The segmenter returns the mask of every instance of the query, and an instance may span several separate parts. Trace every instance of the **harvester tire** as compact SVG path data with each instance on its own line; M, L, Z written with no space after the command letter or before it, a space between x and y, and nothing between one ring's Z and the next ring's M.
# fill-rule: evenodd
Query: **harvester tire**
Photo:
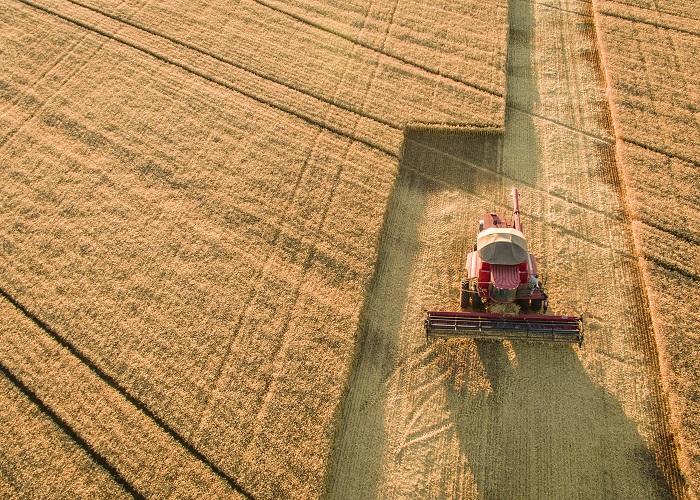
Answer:
M530 307L532 311L539 311L542 307L542 299L532 299L530 302Z
M478 291L473 291L472 294L472 304L475 309L483 309L483 303L480 295L479 295Z
M463 308L468 308L470 303L470 294L471 292L466 287L465 289L464 284L460 292L460 307Z
M522 312L526 312L528 310L529 306L529 300L527 299L519 299L518 298L517 303L520 308Z

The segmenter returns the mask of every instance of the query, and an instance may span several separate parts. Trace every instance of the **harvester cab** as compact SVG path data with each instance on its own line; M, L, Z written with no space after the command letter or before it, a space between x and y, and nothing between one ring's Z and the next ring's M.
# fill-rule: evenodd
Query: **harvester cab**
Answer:
M465 267L465 278L461 281L460 294L461 311L429 311L425 320L425 329L427 337L464 337L480 339L568 342L583 344L583 327L582 318L578 316L556 316L544 314L548 307L547 295L539 278L536 257L528 251L527 241L522 229L519 205L519 192L513 187L513 219L507 220L492 212L484 215L479 221L478 232L473 251L468 254Z

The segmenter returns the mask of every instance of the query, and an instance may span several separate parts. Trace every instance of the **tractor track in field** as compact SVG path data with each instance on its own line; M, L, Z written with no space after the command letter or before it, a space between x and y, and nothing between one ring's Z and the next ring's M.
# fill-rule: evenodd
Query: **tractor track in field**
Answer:
M518 36L509 38L506 125L502 163L481 156L490 146L456 147L462 137L426 133L418 138L405 136L398 175L386 213L375 271L361 315L357 355L342 408L327 490L332 499L352 493L357 498L409 496L467 498L666 497L684 497L685 488L668 419L668 403L662 387L653 328L620 173L613 150L614 136L593 24L581 27L577 20L594 17L512 0L509 13L511 28ZM465 341L438 342L426 347L421 325L424 309L455 309L461 263L472 237L472 225L481 212L507 207L505 193L510 184L527 186L523 198L526 231L550 274L550 299L555 311L583 313L589 332L584 349ZM556 190L564 201L577 200L578 206L561 215L561 206L550 198L532 195ZM576 124L554 129L534 120L544 109L555 116L542 117L546 122ZM558 25L560 37L547 37L544 31ZM594 147L590 139L605 141L607 148ZM577 422L569 429L561 429L561 422ZM558 89L554 96L542 94L543 89ZM541 72L544 67L557 69L549 74ZM597 216L611 222L600 226ZM603 279L609 289L599 290Z
M80 447L90 458L94 462L104 469L111 476L114 481L133 497L138 499L145 498L117 469L108 459L97 451L85 440L63 419L28 387L0 362L0 373L23 394L64 433Z
M216 85L241 94L260 103L296 117L316 127L327 130L340 136L356 141L381 152L391 157L397 157L396 152L371 140L354 135L342 129L300 112L287 105L281 104L264 98L236 86L218 77L210 75L190 65L180 62L146 46L129 40L121 36L42 5L31 0L16 0L28 6L59 18L70 23L148 55L166 64L176 66L182 70ZM381 124L382 122L371 116L365 116L361 113L348 109L347 111L377 122ZM172 42L195 51L199 49L188 47L181 42ZM169 41L167 37L155 33L155 35ZM132 24L118 18L119 22L130 25ZM137 26L132 26L145 32L150 33ZM276 83L268 77L264 79ZM301 90L295 89L295 91L303 93ZM317 95L312 98L319 99ZM241 68L246 71L251 71L244 68Z
M253 498L251 494L234 478L229 475L210 460L175 429L169 425L149 408L145 403L134 396L113 377L101 369L98 365L66 338L57 332L28 309L5 290L0 287L0 296L20 312L43 332L64 348L75 358L103 382L118 393L159 428L177 442L190 455L204 465L228 484L230 488L248 498ZM45 404L29 389L6 367L2 364L3 372L12 382L44 411L51 418L61 423L60 427L65 430L73 440L76 435L79 439L75 441L100 465L106 468L121 485L124 480L126 490L135 489L123 478L119 472L75 432L71 430L70 426L56 415L55 411Z
M695 36L700 36L700 32L673 26L658 22L651 21L637 16L624 15L622 14L604 11L600 14L607 16L614 17L636 23L640 23L657 28L674 31L685 34Z

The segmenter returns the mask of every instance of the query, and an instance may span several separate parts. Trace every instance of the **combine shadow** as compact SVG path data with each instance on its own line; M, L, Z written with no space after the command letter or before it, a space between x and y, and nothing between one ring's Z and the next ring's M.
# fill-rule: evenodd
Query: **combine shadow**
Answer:
M420 229L430 222L425 220L431 195L442 191L475 196L482 201L507 206L510 187L520 184L535 185L541 173L539 140L531 112L539 102L536 75L532 72L534 20L531 2L512 0L509 7L510 32L508 48L506 129L443 130L436 128L406 129L397 178L391 192L380 237L377 262L360 315L357 348L346 393L342 400L326 488L328 498L375 498L380 495L389 437L385 423L394 403L388 399L389 379L402 369L412 372L405 379L435 378L434 357L426 356L421 367L406 365L404 317L409 306L409 280L418 261ZM507 350L503 343L477 343L475 355L483 366L491 390L471 393L448 377L444 385L448 417L462 456L469 465L478 495L483 498L669 498L669 487L632 420L626 416L618 401L590 378L572 347L519 344ZM445 266L458 268L467 251L462 242L475 228L469 227L444 244L458 246L459 257ZM422 477L432 477L436 464L425 461L412 465L412 472ZM443 491L442 496L469 496L465 491ZM434 495L435 489L416 491L415 497ZM417 323L409 335L422 336L422 325ZM440 471L444 479L456 471ZM421 349L429 354L435 347ZM459 354L448 358L459 361Z
M591 380L573 349L567 346L549 346L514 343L509 351L499 342L479 341L477 345L478 356L484 367L492 391L471 395L448 381L445 388L453 429L457 436L461 452L469 461L479 497L487 499L520 498L673 498L670 487L655 462L654 457L616 399ZM474 427L476 421L487 422L486 426Z
M432 192L447 189L472 190L490 190L491 184L502 182L496 171L501 160L502 136L501 131L480 129L448 134L453 147L447 152L434 143L443 137L433 131L406 130L397 178L391 192L379 241L377 264L361 311L358 332L358 351L355 355L348 388L341 406L326 489L330 498L375 498L382 469L383 452L386 435L384 424L387 401L386 382L395 371L399 360L400 335L411 274L419 249L419 227L424 221L427 200Z
M480 498L557 498L600 494L607 498L668 498L669 488L640 435L615 398L589 378L574 350L567 346L517 344L512 347L516 362L511 361L503 343L479 342L476 349L492 391L472 394L447 380L444 387L451 424L463 456L469 463ZM425 225L428 199L437 192L448 191L487 197L501 189L504 202L513 183L498 173L502 165L503 136L500 132L479 130L472 133L442 135L425 131L406 131L398 176L391 192L380 239L377 264L361 312L358 335L358 347L346 395L342 403L327 484L327 496L334 498L376 498L380 491L388 438L385 422L392 403L388 398L388 382L405 363L400 348L406 344L402 327L408 302L409 280L418 261L420 226ZM461 255L448 266L459 268L467 247L455 252ZM472 227L454 238L468 243ZM416 324L410 335L422 336L421 324ZM442 149L440 143L450 144L449 153Z
M479 497L488 499L517 498L672 498L671 490L653 455L617 400L589 377L573 347L559 346L480 341L476 343L476 352L492 390L474 394L456 387L453 380L447 380L445 388L452 427L459 441L460 452L469 461ZM539 101L533 39L535 24L532 3L519 0L510 0L509 5L509 36L507 66L507 94L506 125L503 141L502 164L498 170L511 183L535 184L542 169L539 147L540 142L531 111L538 109ZM480 173L472 172L470 181L477 185Z
M418 226L425 208L425 181L413 172L400 169L390 196L379 242L377 263L360 315L358 331L358 350L355 354L348 389L341 404L340 415L331 458L327 494L329 498L376 498L376 488L381 473L382 445L385 441L384 414L385 401L384 384L396 364L403 308L386 306L406 303L408 286L407 280L417 252Z

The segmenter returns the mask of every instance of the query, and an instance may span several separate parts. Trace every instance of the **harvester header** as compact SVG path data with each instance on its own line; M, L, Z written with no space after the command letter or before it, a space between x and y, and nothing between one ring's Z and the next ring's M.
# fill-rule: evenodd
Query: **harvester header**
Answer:
M556 316L546 314L548 306L548 297L539 278L535 256L528 252L527 241L522 229L518 190L512 188L513 216L511 220L503 219L494 212L486 214L480 219L474 250L468 254L465 267L465 277L461 282L460 297L461 311L429 311L425 320L425 329L427 337L464 337L478 339L519 340L574 343L583 344L583 322L581 316ZM512 314L500 313L493 310L510 306L519 312Z

